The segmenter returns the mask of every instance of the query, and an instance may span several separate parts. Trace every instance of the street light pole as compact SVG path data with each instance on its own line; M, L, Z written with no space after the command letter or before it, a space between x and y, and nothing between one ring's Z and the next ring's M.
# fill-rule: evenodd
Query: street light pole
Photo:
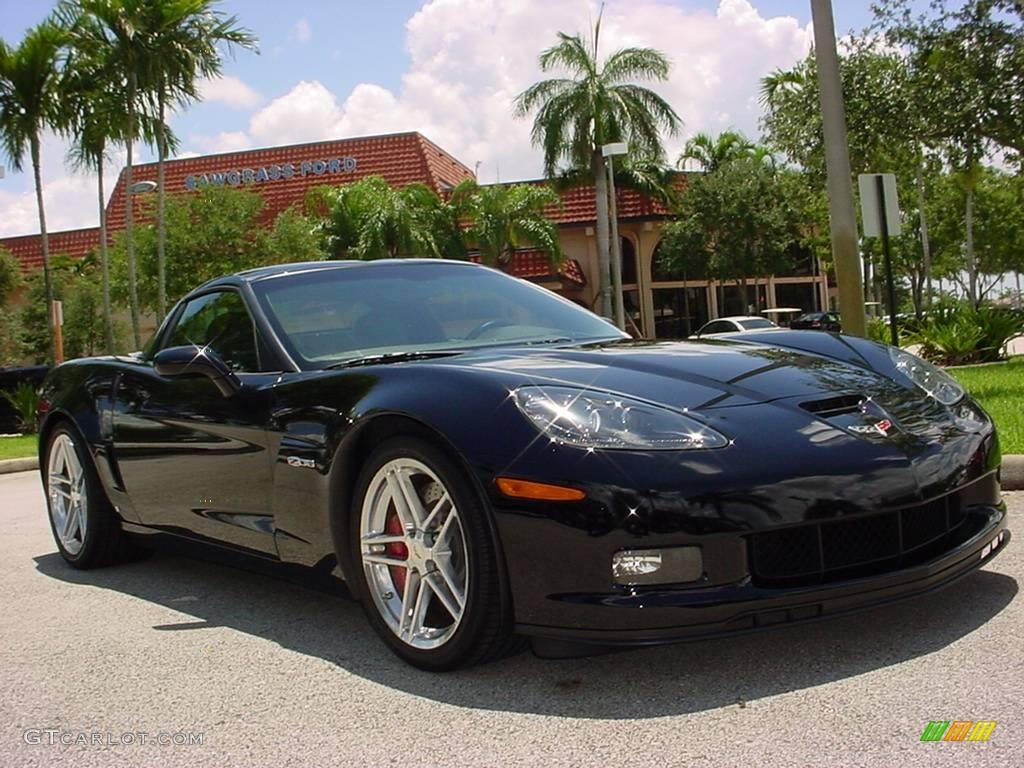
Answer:
M608 180L609 200L609 215L611 227L611 260L612 282L614 301L614 316L616 324L620 330L625 330L625 314L622 284L622 258L621 241L618 228L617 199L615 188L613 163L615 156L624 155L628 152L628 145L623 142L602 145L602 153L606 160L606 168Z
M815 47L824 134L833 261L835 265L842 328L845 333L861 336L866 334L863 286L857 249L857 230L852 190L852 178L847 141L847 136L831 0L811 0Z

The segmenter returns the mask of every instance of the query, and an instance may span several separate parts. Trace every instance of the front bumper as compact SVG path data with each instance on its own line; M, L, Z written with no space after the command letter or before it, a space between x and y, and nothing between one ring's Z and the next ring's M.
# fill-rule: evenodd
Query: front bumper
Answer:
M778 589L758 588L748 578L735 584L702 589L652 590L602 594L588 593L550 595L577 624L550 625L519 622L516 630L525 635L606 646L659 644L747 632L766 627L809 621L860 611L940 589L975 571L999 554L1011 540L1003 507L972 507L968 513L975 519L975 534L927 563L879 575L813 587Z

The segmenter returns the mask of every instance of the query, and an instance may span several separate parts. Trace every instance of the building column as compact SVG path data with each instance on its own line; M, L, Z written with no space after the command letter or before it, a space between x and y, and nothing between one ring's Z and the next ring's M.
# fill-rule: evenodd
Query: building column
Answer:
M637 277L642 317L642 325L643 333L646 338L654 338L655 334L654 306L652 280L652 269L654 252L661 238L660 228L649 222L645 222L637 234L638 245L637 252Z

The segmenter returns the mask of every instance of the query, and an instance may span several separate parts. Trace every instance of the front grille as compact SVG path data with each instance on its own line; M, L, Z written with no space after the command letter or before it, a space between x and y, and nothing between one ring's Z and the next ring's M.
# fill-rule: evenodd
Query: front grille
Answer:
M927 561L969 536L964 529L967 515L958 494L954 493L918 505L869 515L820 521L749 535L748 540L752 579L758 586L794 586L818 584L886 572Z

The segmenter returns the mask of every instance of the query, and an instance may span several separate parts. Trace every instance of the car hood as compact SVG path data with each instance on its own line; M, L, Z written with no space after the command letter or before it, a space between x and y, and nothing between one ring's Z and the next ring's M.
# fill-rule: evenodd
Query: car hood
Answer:
M898 388L905 396L906 390L889 378L862 365L778 347L725 340L704 340L679 342L633 342L596 345L484 350L446 360L445 365L471 366L482 371L507 374L508 383L577 386L629 395L672 407L695 410L747 405L785 398L804 398L812 400L843 393L875 395Z

